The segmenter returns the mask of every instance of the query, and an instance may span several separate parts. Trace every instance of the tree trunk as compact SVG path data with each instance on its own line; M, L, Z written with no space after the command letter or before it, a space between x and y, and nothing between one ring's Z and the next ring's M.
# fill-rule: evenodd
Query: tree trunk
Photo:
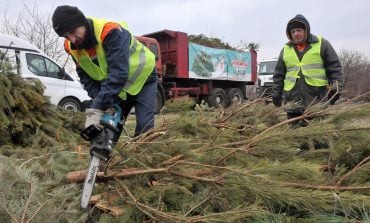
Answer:
M168 168L148 169L145 170L136 168L129 168L127 169L109 170L108 169L106 173L102 172L98 172L97 175L97 180L111 179L115 177L125 177L137 175L148 174L163 173L168 171ZM68 183L78 183L83 182L87 174L87 171L74 171L76 172L71 172L67 174L66 178Z

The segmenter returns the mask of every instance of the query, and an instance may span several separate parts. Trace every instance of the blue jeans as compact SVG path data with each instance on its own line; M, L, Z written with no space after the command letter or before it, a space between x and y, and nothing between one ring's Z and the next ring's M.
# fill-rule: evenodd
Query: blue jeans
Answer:
M121 102L120 105L122 109L122 120L126 120L127 117L132 108L135 107L136 125L135 132L135 136L145 132L153 128L154 128L155 98L156 100L157 86L157 72L154 70L147 80L142 89L138 94L134 96L130 95L127 95L127 100Z

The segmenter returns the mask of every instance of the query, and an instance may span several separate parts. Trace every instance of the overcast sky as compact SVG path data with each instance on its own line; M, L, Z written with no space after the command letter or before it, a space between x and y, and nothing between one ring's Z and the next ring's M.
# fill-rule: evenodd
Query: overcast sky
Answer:
M52 14L56 6L68 4L76 6L86 15L101 18L106 18L114 20L123 20L127 22L131 30L135 35L139 35L154 32L165 29L180 31L195 35L204 34L210 37L216 37L236 47L240 41L259 43L258 60L268 59L278 56L283 44L287 41L285 30L288 20L298 14L302 14L308 19L313 34L321 34L324 38L328 39L337 51L343 49L356 50L370 57L370 0L312 0L308 1L286 0L136 0L132 1L122 0L40 0L36 1L30 0L1 0L1 14L6 10L17 15L23 9L25 4L32 8L36 5L40 14Z

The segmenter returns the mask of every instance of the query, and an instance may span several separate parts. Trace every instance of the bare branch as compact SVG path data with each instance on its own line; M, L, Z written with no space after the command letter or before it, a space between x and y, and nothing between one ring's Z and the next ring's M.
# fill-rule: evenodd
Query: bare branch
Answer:
M36 3L31 7L23 3L23 7L17 16L9 16L7 8L4 12L2 21L0 21L1 26L1 31L20 38L33 44L47 55L52 58L60 64L64 66L67 60L67 55L64 49L63 45L63 41L54 31L52 27L51 14L41 14L39 11L37 3ZM74 67L73 63L70 59L68 67Z

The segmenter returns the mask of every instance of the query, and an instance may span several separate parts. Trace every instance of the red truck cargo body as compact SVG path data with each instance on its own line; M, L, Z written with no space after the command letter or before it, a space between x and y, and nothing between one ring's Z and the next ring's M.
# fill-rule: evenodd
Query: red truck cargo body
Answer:
M164 99L169 97L171 98L184 95L189 95L207 101L210 106L226 106L236 101L241 102L246 96L246 85L254 85L257 79L257 56L256 52L250 52L250 60L244 64L243 60L240 65L248 66L250 74L248 74L248 79L244 80L232 79L214 79L206 77L194 77L189 70L189 49L190 45L187 34L182 32L167 30L156 32L144 35L145 39L138 38L141 42L156 41L159 46L157 50L157 71L160 66L163 74L162 87L164 94ZM234 51L234 54L239 54L238 51ZM242 76L234 75L237 78Z

